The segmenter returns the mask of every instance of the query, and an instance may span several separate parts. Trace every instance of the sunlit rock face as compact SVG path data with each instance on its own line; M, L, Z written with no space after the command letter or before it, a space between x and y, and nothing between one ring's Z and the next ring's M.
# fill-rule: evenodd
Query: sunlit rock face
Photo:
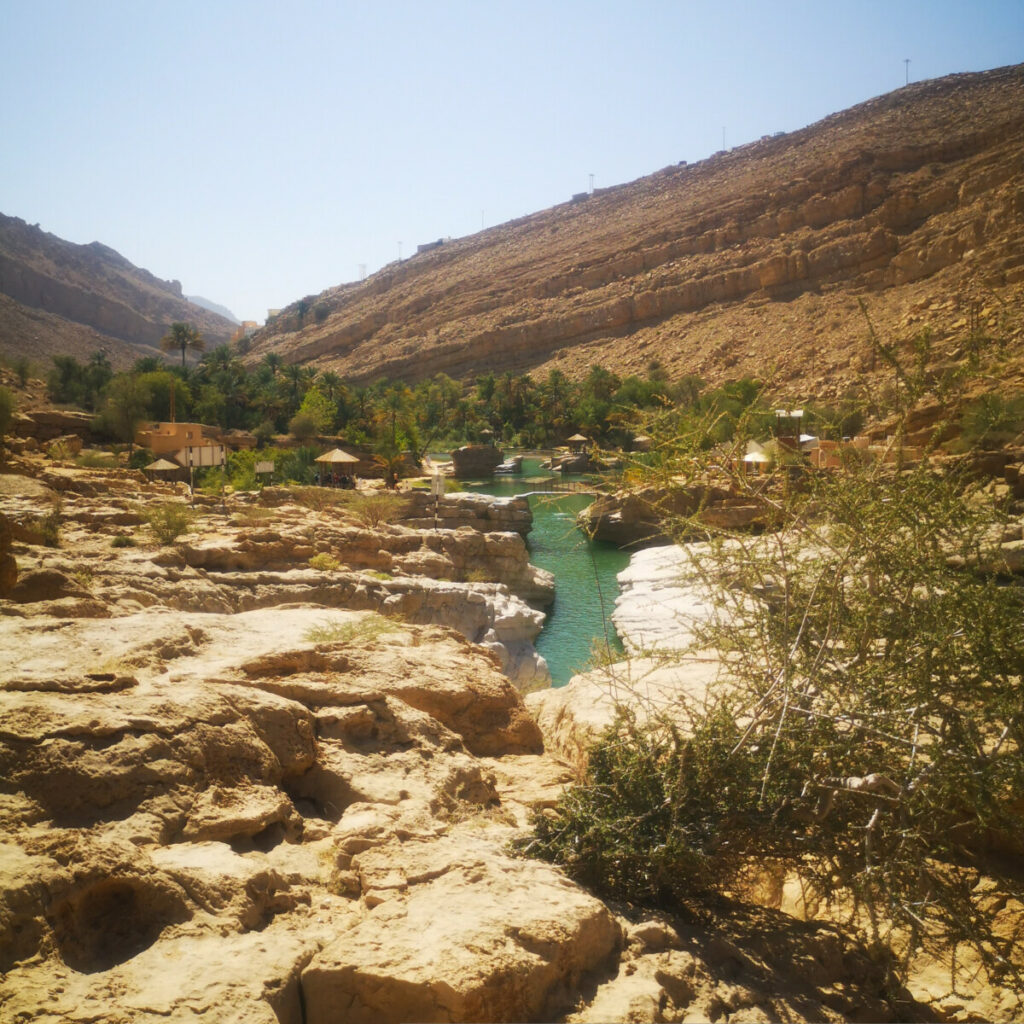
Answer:
M470 381L483 371L544 376L553 368L580 380L596 362L621 375L644 374L655 359L673 381L692 373L714 384L747 376L768 378L823 402L841 397L860 373L880 375L859 303L866 302L877 336L897 342L931 330L936 359L963 362L968 310L975 308L985 330L1007 334L1014 374L1020 369L1024 245L1018 232L1006 230L1021 217L1019 153L1023 147L1024 70L1017 66L911 84L795 131L756 139L696 163L667 166L655 173L451 242L385 268L361 283L339 285L315 297L325 316L306 323L296 302L254 337L247 359L255 363L270 351L367 383L382 376L412 382L443 374Z
M511 856L510 841L527 835L531 813L551 808L583 764L587 745L620 700L642 698L652 708L680 685L704 686L700 672L655 679L639 660L525 699L520 691L546 681L531 644L542 615L523 598L544 598L547 580L530 572L519 530L490 530L487 510L455 503L472 516L457 529L396 522L369 528L332 509L199 498L192 530L172 544L157 547L145 525L147 508L183 497L174 486L149 485L135 474L56 467L22 456L0 480L1 548L14 563L0 607L0 1018L43 1024L225 1020L270 1024L336 1020L341 1005L353 1021L708 1020L727 1012L747 1019L828 1020L893 1017L878 964L830 927L748 907L705 926L602 903L553 866ZM637 567L635 584L650 601L671 593L671 574L655 578ZM993 995L983 1007L991 1017L1001 1006Z

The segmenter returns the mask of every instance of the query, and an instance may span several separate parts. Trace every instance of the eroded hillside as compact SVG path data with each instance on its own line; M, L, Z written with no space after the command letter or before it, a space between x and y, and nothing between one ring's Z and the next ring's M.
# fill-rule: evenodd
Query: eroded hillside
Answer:
M485 371L542 372L554 367L578 376L596 362L622 373L643 371L657 359L673 378L696 372L711 381L748 374L770 374L793 390L837 395L860 370L871 367L865 303L875 329L889 341L907 341L927 327L933 331L936 359L962 358L967 335L1000 339L1012 354L1024 336L1020 299L1024 289L1024 175L1024 65L911 85L784 136L768 137L692 165L671 166L644 178L448 243L381 270L364 282L341 286L289 306L254 339L250 359L277 350L290 361L311 363L361 382L383 376L414 381L441 371L460 379ZM1010 362L1008 374L1018 376L1022 362Z
M146 350L151 355L172 321L186 321L195 325L211 345L228 340L235 326L226 318L192 303L183 296L180 283L161 280L97 241L84 246L68 242L14 217L0 216L0 355L38 358L67 353L83 359L99 348L105 348L116 365L127 365Z

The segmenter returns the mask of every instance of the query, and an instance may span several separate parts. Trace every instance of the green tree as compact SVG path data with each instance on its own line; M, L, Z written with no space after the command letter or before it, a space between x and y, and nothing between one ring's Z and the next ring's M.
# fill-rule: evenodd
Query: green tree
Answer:
M205 349L205 342L200 332L192 325L182 322L173 322L159 344L162 351L168 352L181 351L181 366L185 367L186 351L200 352Z
M139 384L148 390L151 399L145 416L155 421L168 422L171 418L171 392L174 391L174 401L175 419L185 421L190 418L192 406L192 396L190 386L166 369L158 369L154 371L137 373Z
M56 403L76 405L89 411L95 411L101 403L103 390L114 374L105 352L98 351L93 353L85 364L80 364L71 356L60 355L52 357L54 366L47 377L47 387L50 398Z
M281 375L284 381L288 398L288 407L290 411L297 411L305 392L311 384L315 373L311 368L295 363L284 364L281 370Z
M228 406L228 400L224 393L214 384L203 384L200 388L199 395L194 405L194 414L201 423L212 425L224 425Z
M100 420L117 439L128 443L130 456L134 445L135 433L139 423L146 418L152 401L152 394L142 378L134 374L124 373L114 377L107 387L105 400Z
M315 385L306 392L299 409L298 416L309 416L314 426L314 432L320 434L328 434L333 428L337 406Z

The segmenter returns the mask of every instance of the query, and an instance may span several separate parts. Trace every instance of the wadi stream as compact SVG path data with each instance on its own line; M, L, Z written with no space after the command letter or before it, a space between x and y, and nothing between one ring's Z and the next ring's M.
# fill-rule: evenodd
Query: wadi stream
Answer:
M620 654L623 649L610 618L620 589L616 575L629 565L630 554L604 542L592 541L576 525L576 515L594 499L593 493L551 493L544 490L552 482L581 484L585 478L552 474L540 468L541 458L528 457L523 460L523 474L496 476L491 480L461 482L463 489L500 496L528 495L533 515L533 528L528 538L532 564L554 573L557 596L535 646L548 663L554 687L564 686L575 673L585 669L595 650Z

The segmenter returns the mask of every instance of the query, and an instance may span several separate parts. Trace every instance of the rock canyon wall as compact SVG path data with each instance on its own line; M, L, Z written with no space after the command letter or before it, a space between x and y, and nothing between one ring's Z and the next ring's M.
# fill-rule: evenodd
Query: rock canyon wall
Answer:
M452 242L387 267L362 283L341 286L284 311L255 337L251 359L272 351L364 382L383 376L416 380L440 372L464 379L486 371L543 372L556 368L578 377L596 362L620 373L644 373L655 359L674 379L695 372L712 381L758 373L816 393L839 394L855 375L872 367L864 302L875 329L888 342L906 341L929 327L938 346L936 358L959 358L957 338L971 330L1008 340L1019 358L1024 329L1018 300L1024 288L1024 180L1019 155L1024 146L1024 68L1020 66L910 85L781 137L767 137L689 166L671 166L649 176Z
M196 325L211 346L227 340L234 330L233 322L185 299L178 281L164 281L135 266L118 253L98 241L84 246L68 242L14 217L0 215L0 295L7 297L0 304L0 353L8 357L27 356L34 359L53 354L73 355L82 360L101 347L110 350L112 361L126 365L143 354L152 354L171 322L183 320ZM64 341L58 348L46 343L53 334Z

